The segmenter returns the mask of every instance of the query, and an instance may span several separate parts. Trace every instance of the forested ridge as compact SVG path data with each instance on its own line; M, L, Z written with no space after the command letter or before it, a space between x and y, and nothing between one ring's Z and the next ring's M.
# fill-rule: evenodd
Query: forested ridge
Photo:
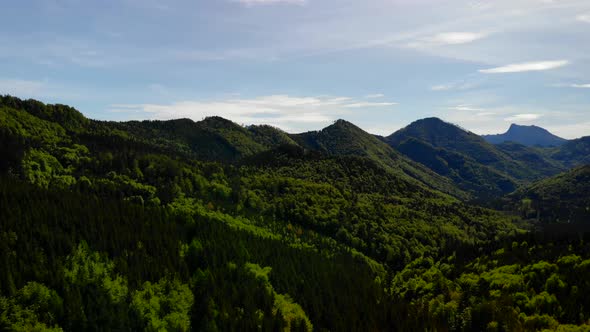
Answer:
M292 135L270 126L243 127L216 116L196 123L191 120L111 122L90 120L71 107L0 96L0 330L20 331L41 330L276 331L451 331L590 330L589 283L579 276L589 272L590 248L584 226L557 233L550 226L587 222L587 166L549 179L543 178L583 163L584 140L557 148L539 149L506 144L495 147L470 134L461 144L427 135L428 129L401 132L385 140L368 134L343 120L319 132ZM575 209L575 220L564 215ZM546 202L563 201L554 208Z

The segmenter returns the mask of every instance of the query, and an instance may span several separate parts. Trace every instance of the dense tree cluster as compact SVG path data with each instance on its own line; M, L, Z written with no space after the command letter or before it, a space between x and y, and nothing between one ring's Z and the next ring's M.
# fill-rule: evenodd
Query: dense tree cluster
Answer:
M70 106L50 105L5 96L0 98L0 208L0 330L208 330L281 330L288 331L333 330L508 330L563 329L586 324L590 316L584 293L590 290L575 277L583 272L590 256L586 239L569 235L564 239L528 237L528 225L520 220L522 198L515 199L518 213L507 214L463 202L470 195L440 175L447 171L416 164L382 141L341 120L323 131L292 136L269 126L242 127L220 118L209 118L196 123L189 120L129 122L121 123L88 120ZM473 174L495 177L497 186L511 185L493 169L474 162L453 176L464 178ZM450 158L455 153L439 150Z

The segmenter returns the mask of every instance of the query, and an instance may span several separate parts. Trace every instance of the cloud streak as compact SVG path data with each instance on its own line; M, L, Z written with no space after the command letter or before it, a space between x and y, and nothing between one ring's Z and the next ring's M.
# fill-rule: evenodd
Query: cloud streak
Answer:
M515 114L511 116L504 119L505 121L510 122L528 122L537 120L542 116L541 114L529 113L525 113L523 114Z
M430 40L432 43L444 45L454 45L470 43L486 37L488 35L485 33L463 32L449 32L445 33L441 33L434 36Z
M546 61L528 62L511 64L499 67L492 68L479 70L480 73L490 74L509 73L515 73L537 71L543 71L550 70L558 68L563 67L569 64L569 61L565 60L558 60L556 61Z
M132 117L139 115L144 118L163 120L182 118L188 118L198 121L208 116L221 116L242 124L269 124L285 130L307 130L310 126L318 129L341 117L351 115L352 109L371 108L383 108L397 104L392 102L383 102L377 103L364 101L349 97L318 96L308 97L303 97L284 95L271 95L247 99L231 99L215 101L185 101L168 104L119 104L111 105L110 110L112 112L128 114Z
M471 43L484 38L488 36L488 33L482 32L447 32L443 33L439 33L431 36L420 38L418 40L409 42L407 46L411 48L425 48L437 46L459 45Z

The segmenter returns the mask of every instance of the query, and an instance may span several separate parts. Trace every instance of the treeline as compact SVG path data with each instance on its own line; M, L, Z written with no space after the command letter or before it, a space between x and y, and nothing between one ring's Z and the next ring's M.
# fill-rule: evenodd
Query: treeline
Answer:
M270 127L240 127L224 119L213 118L197 123L191 121L114 123L89 120L72 108L4 96L0 101L0 186L0 330L202 330L206 331L249 330L323 331L440 330L446 331L562 329L585 324L589 318L583 296L587 286L573 277L584 272L587 239L576 236L528 238L530 226L514 214L506 214L476 206L431 189L405 174L411 167L395 152L364 136L363 144L374 147L365 157L327 153L331 131L320 135L323 151L300 147L282 132ZM334 137L346 135L351 125L339 122ZM538 273L536 265L550 264L548 271ZM574 263L566 266L562 259L574 255ZM558 287L538 280L553 278ZM377 155L388 153L387 164ZM362 149L360 143L347 149Z

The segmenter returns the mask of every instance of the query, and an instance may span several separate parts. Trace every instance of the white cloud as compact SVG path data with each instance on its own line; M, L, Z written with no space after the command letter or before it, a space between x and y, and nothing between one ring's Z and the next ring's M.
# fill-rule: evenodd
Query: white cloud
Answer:
M16 96L24 96L29 97L39 95L46 85L45 83L46 82L15 79L0 79L0 94L8 94Z
M510 122L528 122L533 121L539 119L542 115L540 114L530 113L527 113L523 114L515 114L511 116L504 119L505 121Z
M449 107L448 109L457 111L468 112L479 112L484 111L482 110L484 109L475 107L468 105L456 105L458 106Z
M188 118L198 121L208 116L220 116L241 124L269 124L287 130L307 130L311 127L318 129L329 124L336 119L350 115L353 108L377 108L395 105L393 102L371 103L349 97L319 96L311 97L298 97L286 95L272 95L246 99L230 99L215 101L183 101L166 105L158 104L127 104L111 105L110 112L124 113L134 116L140 115L152 119L164 120L182 118Z
M442 85L436 85L431 87L431 90L436 91L446 91L451 90L455 87L451 84L444 84Z
M307 2L307 0L235 0L235 1L247 6L265 5L284 4L301 5L305 5Z
M549 130L549 131L561 137L572 139L586 136L590 136L590 122L586 121L587 122L581 122L566 124L548 125L544 127Z
M551 84L547 86L558 88L570 88L585 89L590 88L590 83L579 84L575 83L554 83L556 84Z
M445 33L441 33L434 36L430 39L432 42L437 44L452 45L470 43L483 38L488 35L485 33L463 32L449 32Z
M370 99L374 99L386 97L384 96L386 95L379 93L375 94L370 94L365 96L365 98Z
M590 23L590 13L589 14L585 14L579 15L575 18L579 21L587 23Z
M568 65L570 61L564 60L558 60L556 61L548 61L528 62L511 64L504 66L494 68L486 69L479 70L479 72L488 74L505 73L513 73L535 71L542 71L554 69L562 67Z
M439 33L432 36L420 38L417 40L408 43L407 46L413 48L422 48L435 46L450 45L457 45L471 43L484 38L488 36L488 33L480 32L447 32L445 33Z
M355 103L351 103L346 105L344 105L344 107L349 108L357 108L376 107L381 107L397 105L397 103L389 102L359 102Z
M450 83L431 86L430 89L433 91L442 91L461 90L468 90L476 87L478 85L475 83L463 82L460 82L456 83Z

